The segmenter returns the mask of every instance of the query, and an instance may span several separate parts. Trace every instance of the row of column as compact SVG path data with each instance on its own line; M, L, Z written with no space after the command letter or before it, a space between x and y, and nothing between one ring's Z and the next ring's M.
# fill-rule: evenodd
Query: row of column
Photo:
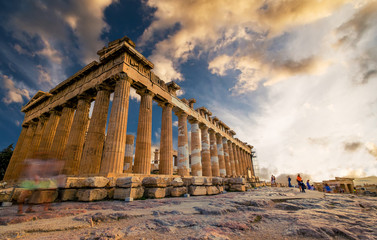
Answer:
M85 94L79 96L75 105L67 103L51 111L46 115L41 116L37 121L30 122L23 126L22 130L4 179L15 179L19 177L24 159L33 157L33 153L50 153L53 157L64 161L63 173L67 175L93 175L97 174L110 175L123 174L124 166L124 158L126 151L126 139L129 97L131 81L124 73L114 76L115 82L114 96L106 136L106 128L107 116L110 100L110 94L114 90L104 84L97 87L92 117L89 123L89 115L90 103L95 97ZM202 124L199 125L198 121L191 119L191 176L238 176L247 174L247 169L252 169L251 162L248 158L248 153ZM134 166L133 173L150 174L151 158L152 110L153 93L145 89L137 90L141 97L136 143ZM161 103L162 112L159 174L173 175L173 168L172 105L168 103ZM187 114L182 111L177 111L178 121L178 174L182 176L190 176L187 124ZM201 131L201 140L199 131Z

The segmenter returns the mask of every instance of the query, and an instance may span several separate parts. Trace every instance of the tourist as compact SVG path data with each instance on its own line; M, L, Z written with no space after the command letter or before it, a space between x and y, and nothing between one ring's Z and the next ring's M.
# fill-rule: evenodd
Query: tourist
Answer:
M301 177L300 178L300 174L298 174L296 179L299 187L300 188L300 192L305 192L305 184L304 186L303 181Z
M271 178L271 186L276 186L276 180L274 175L272 175Z
M326 182L325 187L324 189L326 193L331 193L331 189L329 185L328 185Z
M289 187L293 187L291 183L291 179L289 175L288 178L288 185Z
M306 185L307 183L307 188L308 190L312 190L311 186L309 181L311 180L307 180Z

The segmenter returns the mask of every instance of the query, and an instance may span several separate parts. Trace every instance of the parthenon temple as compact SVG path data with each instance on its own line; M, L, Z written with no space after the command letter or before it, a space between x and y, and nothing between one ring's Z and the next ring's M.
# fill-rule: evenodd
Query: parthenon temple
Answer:
M174 82L166 83L152 72L154 65L135 49L135 45L127 36L110 43L98 52L99 62L93 61L75 74L59 84L48 92L38 91L35 95L22 109L25 114L21 132L5 175L4 180L17 180L20 176L24 159L32 158L35 152L47 152L64 163L63 174L70 176L96 176L111 177L133 175L150 175L152 168L157 166L159 175L173 175L174 164L173 155L173 134L172 113L178 117L177 176L238 177L254 176L251 151L253 147L235 137L236 133L217 117L212 116L211 111L204 107L194 108L195 99L179 99L176 92L181 88ZM141 98L136 136L127 135L127 126L130 92L130 88L134 88ZM158 155L152 163L152 104L154 100L162 109L160 148ZM188 140L188 123L191 124L191 145ZM90 121L89 114L92 101L95 101ZM114 93L112 103L110 105L110 93ZM135 140L135 153L133 158L134 142Z

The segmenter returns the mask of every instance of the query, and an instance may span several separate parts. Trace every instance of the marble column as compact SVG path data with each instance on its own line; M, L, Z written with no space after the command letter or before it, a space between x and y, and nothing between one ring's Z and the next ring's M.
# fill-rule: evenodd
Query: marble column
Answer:
M55 110L50 111L50 116L49 116L44 128L40 144L38 150L38 152L46 153L50 153L51 148L58 124L59 121L61 116L61 111L57 110L53 109Z
M20 153L23 147L23 145L22 147L28 128L28 126L23 124L21 132L16 145L14 149L13 153L7 168L3 179L4 181L8 181L12 179L11 177L13 172L15 171L15 165L18 160L20 156Z
M160 145L160 155L159 174L172 175L173 173L173 144L172 121L172 105L168 103L159 104L162 108L161 132Z
M83 147L85 139L85 134L87 129L89 117L89 111L90 107L91 97L86 95L78 96L78 102L76 112L73 121L68 139L65 150L63 154L63 160L65 163L63 170L63 173L67 175L77 175L80 162L82 154Z
M241 148L239 148L239 154L241 161L241 175L247 176L247 169L246 164L243 153L243 149Z
M232 177L233 177L237 176L236 171L235 163L234 159L234 155L232 143L231 141L228 141L228 147L229 155L229 159L231 167Z
M101 161L103 150L108 112L109 105L110 99L111 89L105 86L97 86L97 93L93 109L92 115L90 121L83 152L82 158L80 162L79 173L80 175L89 174L98 174L100 170Z
M200 124L201 134L201 141L202 149L201 153L202 163L202 172L203 176L212 176L211 162L210 149L210 143L209 139L208 128L206 125L202 124Z
M187 122L187 118L188 116L184 111L179 111L175 113L178 117L178 175L183 176L189 176L190 174L189 167L189 160L188 141Z
M32 158L34 155L38 150L43 134L44 130L46 126L47 117L44 115L38 118L37 126L29 149L28 150L25 158L28 159L28 158Z
M224 152L224 157L226 173L226 177L227 175L228 177L232 175L231 165L230 160L228 146L227 140L228 141L224 136L222 139L223 150Z
M226 175L226 170L225 165L224 154L222 140L222 136L220 134L216 134L216 139L218 155L219 167L219 172L221 177L225 177Z
M211 164L212 176L215 177L219 177L220 175L219 168L219 164L217 148L216 135L215 131L212 129L209 130L210 140L210 146Z
M130 88L132 80L125 74L119 74L114 77L116 82L110 116L104 148L101 163L100 169L100 173L107 176L123 173L124 158L125 150L127 127Z
M240 152L241 150L239 146L237 146L236 149L238 157L239 162L239 166L240 174L241 176L245 175L244 172L244 167L243 160L242 156Z
M23 170L23 164L29 149L31 148L33 137L35 133L37 127L37 123L35 122L31 122L27 130L26 135L23 141L22 149L21 149L19 157L17 160L18 160L15 164L14 171L11 175L11 179L17 180L21 175Z
M64 151L67 143L74 116L74 114L75 110L71 104L65 104L61 107L63 107L61 116L58 125L56 129L56 133L53 140L51 148L51 152L56 159L61 160L62 160Z
M245 168L245 172L246 176L248 173L248 169L249 169L247 161L247 154L246 156L247 152L244 150L242 151L243 155L244 162Z
M124 164L123 173L132 173L133 166L133 162L134 144L134 135L126 135L126 146L125 151Z
M145 174L150 174L151 162L151 148L152 126L152 109L153 93L145 89L143 89L136 92L141 95L141 96L138 125L137 131L136 144L135 156L134 165L134 173Z
M189 121L191 125L191 175L194 176L202 176L202 162L200 148L201 147L199 123L196 119L190 119Z
M239 161L237 153L237 145L233 143L232 145L233 151L233 156L235 164L235 166L236 176L240 176L240 170Z

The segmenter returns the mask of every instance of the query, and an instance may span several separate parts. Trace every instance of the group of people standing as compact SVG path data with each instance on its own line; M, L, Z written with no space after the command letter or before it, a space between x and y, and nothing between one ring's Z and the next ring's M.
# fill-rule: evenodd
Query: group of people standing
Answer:
M306 185L305 185L303 180L301 176L299 175L301 174L298 174L296 179L298 184L299 190L300 188L300 192L305 192L305 189L312 190L314 190L314 186L312 185L310 185L310 180L308 180L306 181ZM289 175L288 178L288 186L290 187L294 187L291 182L291 179Z

